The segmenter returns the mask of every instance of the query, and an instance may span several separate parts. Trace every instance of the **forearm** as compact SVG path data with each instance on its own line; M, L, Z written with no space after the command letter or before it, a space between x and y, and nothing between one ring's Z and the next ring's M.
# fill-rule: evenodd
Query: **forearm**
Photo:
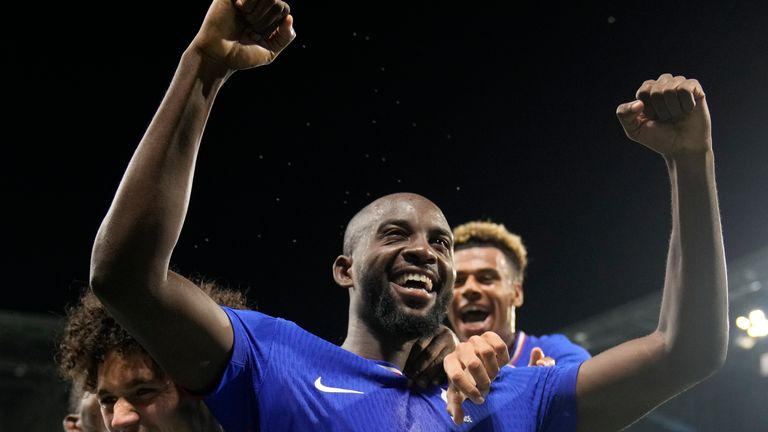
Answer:
M226 78L226 73L199 53L189 50L183 55L171 84L157 112L132 158L109 210L97 234L92 254L91 277L97 287L101 282L118 281L139 287L148 285L147 280L165 279L172 251L178 239L188 206L196 156L207 118L217 92Z
M679 365L678 372L687 371L699 379L709 374L724 361L727 347L728 329L727 279L719 210L715 181L713 154L711 150L704 153L666 158L672 190L672 230L663 298L658 330L663 335L671 366Z

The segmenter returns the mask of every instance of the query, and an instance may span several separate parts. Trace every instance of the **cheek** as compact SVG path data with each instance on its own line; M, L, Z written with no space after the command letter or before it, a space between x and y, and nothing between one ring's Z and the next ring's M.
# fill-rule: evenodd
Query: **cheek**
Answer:
M506 309L510 306L514 306L515 292L510 290L499 288L498 287L492 292L495 293L491 296L496 303L502 308Z
M453 287L456 279L456 272L455 268L453 264L453 257L446 257L441 260L440 272L442 273L442 277L446 280L446 286Z
M461 295L459 291L460 290L453 289L451 290L452 304L456 306L457 306L461 299Z

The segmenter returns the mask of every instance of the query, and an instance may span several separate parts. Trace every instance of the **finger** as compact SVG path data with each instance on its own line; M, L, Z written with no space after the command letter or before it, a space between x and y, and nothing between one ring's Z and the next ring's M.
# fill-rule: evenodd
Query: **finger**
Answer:
M412 349L406 364L406 368L410 367L409 371L413 374L423 375L426 373L427 377L422 377L425 384L431 382L431 376L436 374L432 371L434 364L438 365L437 370L442 371L441 365L445 356L454 350L457 344L456 340L452 331L443 325L438 333L432 337L419 340Z
M293 27L293 18L291 15L287 15L279 25L277 29L270 37L270 42L275 43L279 51L283 49L297 36Z
M270 36L280 23L290 12L290 8L285 2L278 0L271 0L251 1L245 0L240 8L244 20L251 29L265 37Z
M482 336L492 347L495 353L496 358L497 362L500 367L507 364L510 360L509 355L509 348L503 340L497 333L493 332L485 332Z
M650 89L650 102L659 120L664 121L671 120L672 116L667 106L664 91L665 86L661 84L657 84Z
M446 382L446 376L442 364L445 357L453 351L454 347L443 347L443 349L432 358L430 363L425 367L423 371L416 380L419 387L424 388L430 385L436 385Z
M637 138L640 128L645 121L648 120L644 113L644 103L640 100L636 100L636 101L625 103L618 106L616 112L617 117L625 132L628 137L633 140Z
M459 350L468 348L469 344L461 344L455 351L447 356L444 361L444 367L449 384L453 386L466 397L478 404L483 403L484 399L482 393L478 389L475 381L471 374L466 371L466 365L460 359ZM480 362L478 358L474 356L474 360L479 364Z
M662 90L665 105L667 108L670 115L670 119L676 119L682 117L683 111L679 97L679 91L678 86L686 79L681 76L676 76L669 81Z
M452 418L455 424L460 425L463 423L464 413L463 409L462 404L465 399L463 395L452 386L449 386L446 396L447 402L447 409L449 414Z
M655 120L659 118L653 106L651 99L650 92L654 85L656 84L656 80L646 80L641 86L636 93L636 99L637 99L643 102L644 115L650 120Z
M290 9L286 3L279 2L273 6L269 12L265 15L266 19L261 30L262 34L266 37L272 36L285 18L289 15Z
M492 332L487 332L482 335L473 341L476 353L484 363L489 376L496 376L500 367L497 355L497 349L500 339L496 333ZM502 341L501 345L506 348Z
M543 366L548 367L555 366L556 362L554 358L550 357L545 357L536 361L536 366Z
M261 40L259 44L263 47L273 52L275 56L278 54L293 41L296 36L296 34L292 26L293 20L291 15L288 15L280 24L278 28L269 38Z
M538 365L538 361L539 362L544 358L544 354L540 347L534 347L531 352L528 365L533 366Z
M679 98L682 109L686 113L690 113L696 106L699 100L705 97L703 90L697 79L687 79L678 86Z
M409 377L409 386L414 385L424 388L432 381L432 377L436 375L435 369L442 371L442 364L443 360L448 353L453 351L454 345L450 337L446 338L443 330L431 337L419 339L412 347L403 370L404 374ZM449 350L443 350L447 345L451 346Z
M263 10L271 6L272 2L261 0L237 0L233 3L239 11L243 14L249 14L254 12L258 8Z
M411 378L409 381L409 386L414 384L419 387L424 388L431 384L438 384L447 380L443 366L443 362L446 356L453 351L458 344L458 339L453 332L447 326L441 326L438 332L433 337L421 339L414 344L405 365L404 370L405 375Z
M251 25L257 22L267 15L274 12L272 10L276 5L281 9L287 8L287 10L283 17L287 16L290 12L290 8L288 4L280 0L236 0L234 3L243 18Z
M403 368L403 374L409 378L409 388L415 381L415 380L422 371L422 365L420 362L421 358L420 356L429 340L427 339L420 339L413 344L411 350Z
M495 362L495 355L489 345L480 336L472 336L468 342L471 348L458 351L460 360L471 377L474 382L477 389L483 396L489 392L490 384L489 369L494 376L498 373L498 366ZM467 394L473 402L480 403L477 398ZM496 371L492 372L495 364ZM491 364L490 358L494 358Z
M412 385L417 387L421 389L424 389L431 385L436 384L437 379L437 375L442 372L442 368L437 365L429 365L422 370L417 376L413 378L413 382Z

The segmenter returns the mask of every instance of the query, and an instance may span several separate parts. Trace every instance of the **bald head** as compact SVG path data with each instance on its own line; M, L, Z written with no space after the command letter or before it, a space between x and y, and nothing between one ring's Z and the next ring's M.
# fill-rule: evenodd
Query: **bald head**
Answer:
M430 200L423 196L418 194L405 192L401 192L383 196L375 200L356 213L349 222L345 231L343 246L343 255L351 256L361 237L367 233L373 232L371 228L375 226L380 222L382 218L395 216L399 209L409 204L413 207L418 208L425 205L431 207L438 212L440 216L447 225L447 222L440 208Z

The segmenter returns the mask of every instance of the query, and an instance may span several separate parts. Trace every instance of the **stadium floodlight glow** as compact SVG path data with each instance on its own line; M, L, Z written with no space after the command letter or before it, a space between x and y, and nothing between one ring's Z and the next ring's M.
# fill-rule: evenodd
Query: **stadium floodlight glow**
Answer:
M754 338L764 337L768 336L768 321L763 310L759 309L754 309L748 315L748 317L740 316L736 319L736 326L741 329L744 330L749 337Z
M757 322L766 321L766 317L764 312L760 309L755 309L749 313L749 318L750 320L753 324Z
M736 338L735 341L736 345L743 349L747 350L751 349L755 346L756 342L755 338L750 337L745 335Z
M740 329L745 331L749 329L751 325L751 323L750 319L744 316L739 316L736 320L736 326Z

